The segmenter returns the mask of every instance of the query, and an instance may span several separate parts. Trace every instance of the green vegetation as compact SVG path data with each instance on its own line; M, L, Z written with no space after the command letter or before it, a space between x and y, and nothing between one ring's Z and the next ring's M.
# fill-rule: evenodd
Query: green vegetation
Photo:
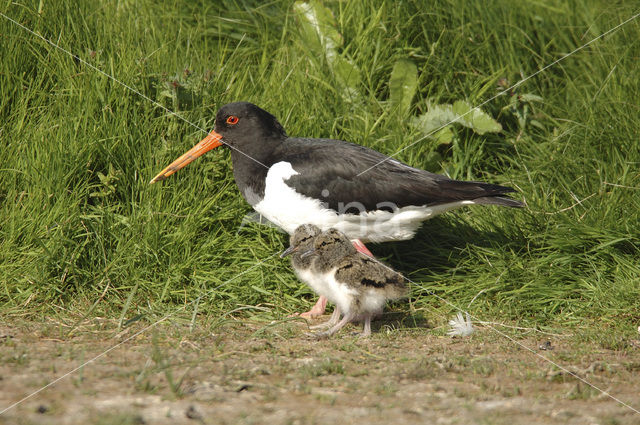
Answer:
M422 139L396 155L403 162L462 179L475 179L517 187L527 209L471 208L430 220L413 241L372 246L372 250L416 282L411 309L426 309L437 323L453 310L427 293L427 289L463 308L482 291L468 310L486 320L571 329L581 325L621 336L634 331L640 320L640 121L638 63L640 52L640 19L631 22L482 107L481 121L491 130L474 128L472 116L431 136L417 125L431 109L455 115L492 97L638 12L631 4L600 1L484 2L361 1L312 3L240 1L39 1L3 2L1 12L155 101L150 101L0 16L0 315L60 315L71 323L101 314L121 323L158 318L190 303L177 316L187 323L204 314L221 317L243 305L236 313L277 318L308 308L314 298L275 254L287 246L287 237L273 228L252 223L240 226L250 209L235 188L228 151L214 151L161 184L147 184L156 173L203 137L202 129L212 128L216 108L231 101L250 100L276 115L291 135L342 138L391 154ZM309 15L315 6L318 28L309 28Z

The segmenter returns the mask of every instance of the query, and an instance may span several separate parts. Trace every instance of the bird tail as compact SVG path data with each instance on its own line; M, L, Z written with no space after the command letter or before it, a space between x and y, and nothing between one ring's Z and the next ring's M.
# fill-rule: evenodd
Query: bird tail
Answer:
M510 187L481 182L450 180L446 179L438 182L440 189L444 193L448 200L455 200L470 201L475 204L488 205L494 205L514 207L524 207L525 203L510 198L508 194L516 191Z
M391 300L406 298L409 296L409 288L403 276L398 273L396 278L394 279L386 285L386 299Z
M482 205L495 205L513 207L517 208L521 208L525 206L525 203L517 200L502 196L487 196L474 199L473 200L474 203Z

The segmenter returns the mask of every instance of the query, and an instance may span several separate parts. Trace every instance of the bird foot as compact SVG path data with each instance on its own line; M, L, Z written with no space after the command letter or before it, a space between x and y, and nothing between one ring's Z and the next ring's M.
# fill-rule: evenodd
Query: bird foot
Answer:
M364 332L358 333L358 339L362 340L363 339L367 339L371 336L371 332L367 332L369 333L362 331Z
M327 323L327 322L316 325L310 326L309 325L309 329L313 331L317 330L326 329L330 328L332 326Z
M308 339L317 340L325 339L329 338L332 334L327 331L323 331L321 332L308 332L304 334Z
M339 321L341 313L340 312L340 308L337 306L335 306L333 313L329 320L323 323L322 323L315 325L309 327L309 329L314 330L320 330L327 329L331 328L336 325Z
M367 333L363 331L364 332L353 331L348 334L353 337L357 337L359 340L363 339L367 339L371 336L371 332Z

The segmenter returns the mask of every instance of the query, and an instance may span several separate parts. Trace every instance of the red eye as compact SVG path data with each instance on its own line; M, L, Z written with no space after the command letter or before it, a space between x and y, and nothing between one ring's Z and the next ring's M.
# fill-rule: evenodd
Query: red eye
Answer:
M238 117L231 115L226 120L227 124L234 125L239 121Z

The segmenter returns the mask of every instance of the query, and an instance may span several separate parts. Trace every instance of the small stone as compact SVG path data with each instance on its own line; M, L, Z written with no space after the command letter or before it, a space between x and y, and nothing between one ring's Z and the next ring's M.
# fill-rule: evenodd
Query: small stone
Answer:
M552 346L550 341L546 341L545 343L540 345L539 348L541 350L553 350L554 347Z
M242 384L237 390L236 388L236 392L240 393L241 392L249 389L250 387L250 385L248 384Z
M196 409L194 405L190 405L185 414L187 418L197 420L202 420L202 414Z

